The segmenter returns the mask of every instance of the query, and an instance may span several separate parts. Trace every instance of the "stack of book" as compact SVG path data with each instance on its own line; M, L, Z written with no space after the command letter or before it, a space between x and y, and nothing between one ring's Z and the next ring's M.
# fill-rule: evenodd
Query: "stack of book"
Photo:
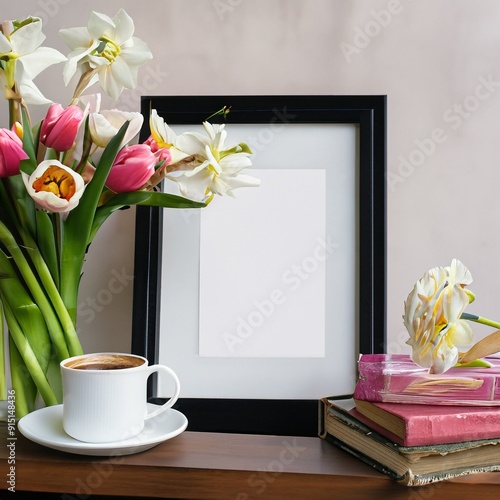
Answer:
M320 402L320 436L347 451L380 471L409 486L420 486L454 477L482 472L500 471L500 358L490 358L491 368L454 368L442 375L430 375L404 355L365 355L359 359L359 380L352 398L323 398Z

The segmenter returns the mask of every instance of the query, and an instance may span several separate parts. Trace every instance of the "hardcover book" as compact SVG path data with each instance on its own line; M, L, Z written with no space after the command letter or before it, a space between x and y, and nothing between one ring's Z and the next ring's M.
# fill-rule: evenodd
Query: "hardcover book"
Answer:
M485 439L500 438L500 407L432 405L371 402L360 400L356 400L357 417L364 421L367 425L376 427L377 431L401 445L406 446L414 446L434 444L443 444L464 441L469 441Z
M427 369L421 367L414 363L408 355L392 354L370 354L361 356L358 362L358 369L359 377L355 388L354 399L361 400L385 402L467 406L500 406L500 358L490 357L485 359L491 364L490 368L475 368L455 367L442 374L429 374Z
M319 436L339 447L381 472L408 486L420 486L460 476L486 472L500 471L500 438L421 446L402 446L377 432L374 428L367 426L364 422L357 418L354 400L334 400L325 398L320 401L320 415Z

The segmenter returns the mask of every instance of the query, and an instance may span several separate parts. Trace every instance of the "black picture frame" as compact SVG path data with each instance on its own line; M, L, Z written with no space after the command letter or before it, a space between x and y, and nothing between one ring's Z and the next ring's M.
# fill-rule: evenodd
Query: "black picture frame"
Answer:
M141 112L145 118L140 140L144 141L149 135L148 117L151 109L156 109L169 125L189 125L201 123L216 111L230 105L230 113L224 117L225 123L245 123L268 124L276 119L276 110L286 110L294 116L294 123L341 123L354 124L359 127L359 171L357 175L359 195L358 199L359 227L358 235L359 345L359 353L385 353L386 338L386 96L381 95L259 96L144 96L141 102ZM194 431L313 436L317 434L318 416L318 400L257 400L253 399L181 398L174 407L187 416L189 423L188 430ZM132 331L132 352L146 357L151 364L158 362L161 247L162 210L154 207L137 207L136 222L135 268ZM150 394L154 402L155 386L151 381ZM292 414L294 418L283 418Z

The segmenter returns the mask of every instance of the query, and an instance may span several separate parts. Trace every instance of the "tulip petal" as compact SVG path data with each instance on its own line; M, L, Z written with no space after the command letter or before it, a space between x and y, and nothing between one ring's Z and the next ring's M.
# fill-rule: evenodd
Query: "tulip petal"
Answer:
M76 172L56 160L45 160L40 163L33 173L29 176L26 174L22 173L22 177L28 193L34 200L39 207L48 211L61 213L67 215L71 210L77 206L85 188L85 184L83 178ZM49 168L54 166L65 171L72 177L75 187L75 191L69 200L57 196L53 193L48 191L36 191L33 186L36 181L46 174L46 172Z

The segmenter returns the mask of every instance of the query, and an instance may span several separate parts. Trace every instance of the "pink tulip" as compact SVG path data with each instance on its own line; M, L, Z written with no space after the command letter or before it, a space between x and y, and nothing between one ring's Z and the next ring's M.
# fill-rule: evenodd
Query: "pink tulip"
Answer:
M0 129L0 178L8 177L19 174L20 161L28 158L28 156L23 149L22 141L13 131L6 129Z
M46 116L42 123L40 134L40 141L47 147L52 148L58 152L67 151L73 146L78 130L80 124L83 118L83 111L77 106L71 105L64 109L60 104L54 103L49 108Z
M163 167L167 166L171 162L172 156L169 148L166 147L160 148L157 143L151 135L143 144L148 145L153 153L154 153L158 164L160 161L164 161Z
M106 182L107 187L116 193L136 191L144 185L154 173L154 167L158 161L148 145L142 144L138 144L125 147L119 152L111 169Z

